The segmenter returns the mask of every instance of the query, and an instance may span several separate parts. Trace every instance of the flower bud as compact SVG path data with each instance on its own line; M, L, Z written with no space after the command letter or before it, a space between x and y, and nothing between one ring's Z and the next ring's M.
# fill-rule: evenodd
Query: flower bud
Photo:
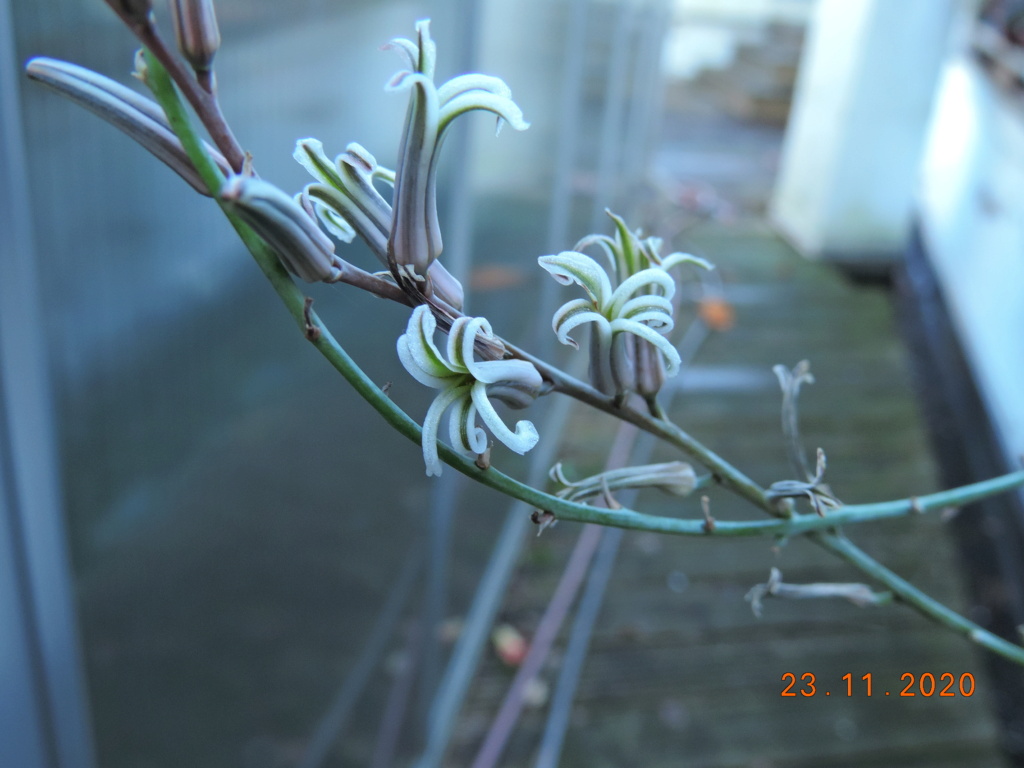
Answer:
M123 131L177 173L196 190L205 195L209 193L178 138L174 134L160 106L151 100L111 79L83 67L47 57L38 57L27 62L26 71L29 77L55 90ZM225 174L230 173L228 163L219 152L207 145L206 150Z
M124 18L130 21L139 22L145 22L149 19L152 8L151 0L106 0L107 4L117 13Z
M207 71L211 68L213 59L220 45L220 35L216 18L213 0L171 0L170 5L173 25L179 50L196 71Z
M307 282L332 282L341 278L344 263L334 253L334 244L318 227L315 220L291 197L270 183L248 176L237 175L229 178L221 188L219 198L228 210L236 214L273 248L287 269Z

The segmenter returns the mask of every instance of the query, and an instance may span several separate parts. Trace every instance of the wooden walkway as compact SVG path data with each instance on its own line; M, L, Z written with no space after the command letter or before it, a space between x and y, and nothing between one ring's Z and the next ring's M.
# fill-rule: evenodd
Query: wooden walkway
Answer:
M803 540L776 549L772 541L687 540L628 532L624 540L580 684L561 766L755 766L765 768L1002 766L988 687L976 649L901 605L861 609L843 601L767 601L762 619L755 619L743 595L776 565L790 583L864 581L861 575ZM684 246L717 262L738 317L734 329L708 340L684 381L671 415L686 429L764 484L790 477L779 426L779 391L770 367L810 359L817 383L801 391L802 428L808 448L824 447L829 459L828 479L839 498L851 503L902 497L934 490L933 468L886 293L852 285L830 268L803 260L761 225L707 225L690 231ZM894 570L957 610L966 611L953 547L940 515L930 515L848 530L854 541ZM529 634L547 603L580 528L564 523L532 541L503 616ZM511 677L493 657L483 670L464 713L460 740L449 765L467 764ZM977 686L972 697L901 697L903 674L974 674ZM609 443L615 424L585 413L570 428L565 456L583 466L603 460L591 447ZM525 715L503 765L530 766L544 722L543 708ZM641 509L698 518L697 505L653 496L639 501ZM718 491L713 494L713 513L723 520L758 516L743 503ZM816 696L781 697L785 673L816 675ZM543 674L552 685L559 666L556 657ZM846 673L854 675L854 696L846 696ZM874 680L870 699L863 688L866 673Z

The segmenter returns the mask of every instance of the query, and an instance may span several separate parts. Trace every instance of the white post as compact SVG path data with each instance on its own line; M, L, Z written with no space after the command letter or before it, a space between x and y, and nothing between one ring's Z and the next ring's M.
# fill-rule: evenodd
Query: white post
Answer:
M926 130L939 70L945 53L953 0L820 0L805 48L770 212L772 219L797 248L808 257L831 259L869 270L886 264L901 252L908 229Z

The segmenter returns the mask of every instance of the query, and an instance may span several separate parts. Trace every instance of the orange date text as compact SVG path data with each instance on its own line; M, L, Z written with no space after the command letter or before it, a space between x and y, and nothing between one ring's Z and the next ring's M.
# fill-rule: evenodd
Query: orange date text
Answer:
M840 679L827 681L810 672L799 674L788 672L781 676L782 688L779 695L783 697L852 696L943 697L973 697L976 688L974 674L967 672L958 675L949 672L937 673L902 673L898 682L877 680L871 672L857 677L852 673L845 674Z

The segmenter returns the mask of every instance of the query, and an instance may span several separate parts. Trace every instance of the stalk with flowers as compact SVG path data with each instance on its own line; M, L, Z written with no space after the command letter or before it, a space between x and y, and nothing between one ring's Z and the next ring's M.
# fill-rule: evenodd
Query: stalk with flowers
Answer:
M680 371L681 358L671 340L678 282L713 266L686 253L661 254L663 242L631 230L623 219L609 212L613 233L586 236L570 250L538 258L539 266L562 285L583 289L555 312L551 327L559 342L580 349L574 335L589 326L589 381L580 380L504 339L486 318L464 315L464 288L440 261L443 249L435 192L440 151L454 121L468 112L486 111L518 132L529 128L506 83L495 77L473 73L435 84L436 51L427 20L416 23L416 38L390 41L404 66L385 87L409 98L396 169L383 169L365 146L350 142L333 160L321 140L299 139L294 156L314 180L292 195L260 177L220 111L212 62L221 41L211 0L175 0L170 3L179 56L159 36L149 0L106 0L142 45L134 72L155 96L152 100L97 73L55 59L35 58L26 66L29 77L60 92L120 128L220 206L306 337L394 429L421 445L427 475L440 475L444 464L504 494L531 504L544 524L556 519L691 536L768 536L783 540L802 535L854 566L885 589L823 590L815 584L815 596L856 596L859 605L901 600L931 619L1006 658L1024 665L1024 648L996 636L941 605L859 550L842 532L842 526L960 505L1024 485L1024 471L937 494L867 505L843 505L824 482L826 459L821 451L811 472L797 430L797 393L810 374L804 367L777 370L783 391L783 428L796 476L762 487L670 420L657 401L663 382ZM526 418L510 427L494 407L493 400L521 410L552 394L567 396L648 432L680 451L689 460L618 469L570 482L556 465L552 478L563 487L552 494L502 473L500 451L491 457L489 436L515 453L528 453L541 439L558 440ZM409 307L408 325L396 343L397 356L414 380L439 391L420 423L407 414L358 366L312 309L294 277L306 282L343 283ZM768 515L763 521L741 522L711 516L667 517L621 507L612 495L621 489L652 485L684 497L713 482L721 485ZM338 245L359 237L379 260L377 272L351 264L338 254ZM772 590L769 584L757 596L808 596L798 584ZM199 136L192 116L206 129L206 141ZM443 353L438 344L438 333L448 336Z

